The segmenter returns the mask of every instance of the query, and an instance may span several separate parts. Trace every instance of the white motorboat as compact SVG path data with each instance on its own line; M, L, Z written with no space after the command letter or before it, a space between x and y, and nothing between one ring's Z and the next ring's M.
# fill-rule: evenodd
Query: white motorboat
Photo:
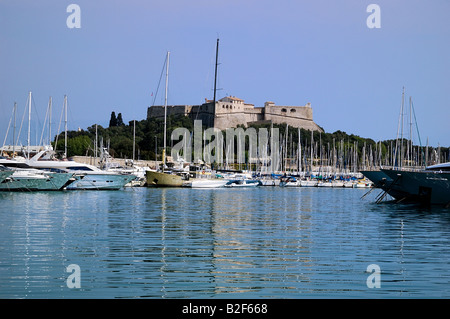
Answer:
M188 182L186 186L193 188L215 188L224 187L229 181L230 180L223 179L219 179L211 178L213 179L208 179L204 178L206 179L196 179L189 182Z
M300 180L300 186L303 187L316 187L318 185L318 181L314 179L309 179L305 180Z
M76 180L74 181L65 188L69 190L81 189L86 190L99 190L103 189L108 190L115 190L120 189L133 180L136 179L136 175L119 172L112 172L104 171L94 166L73 161L67 160L57 160L53 158L54 153L52 149L46 148L45 150L38 153L25 163L30 167L40 169L57 169L71 173L74 173Z
M319 181L317 185L319 187L333 187L333 182L328 180L323 180L325 181Z
M299 187L300 185L300 181L299 181L294 177L291 176L283 178L280 181L279 186L284 187Z
M225 187L256 187L261 185L261 183L259 180L243 179L237 179L233 180L227 181L229 182L225 184Z

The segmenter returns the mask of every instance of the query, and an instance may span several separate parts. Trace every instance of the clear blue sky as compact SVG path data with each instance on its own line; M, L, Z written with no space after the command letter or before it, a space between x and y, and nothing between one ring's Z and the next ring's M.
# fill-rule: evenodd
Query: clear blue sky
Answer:
M449 20L450 0L382 0L300 1L277 0L172 0L158 1L26 0L0 0L0 143L4 138L14 103L18 103L18 127L26 103L28 91L33 91L33 117L43 123L49 97L53 98L53 129L56 133L65 93L69 102L69 129L86 128L93 124L108 126L111 111L122 114L125 122L146 117L146 110L153 102L167 50L171 52L169 79L169 104L198 104L213 96L214 64L216 38L220 37L219 97L233 95L261 107L265 101L273 101L279 105L303 105L310 101L313 109L314 120L328 132L339 130L378 140L396 138L403 86L407 107L410 95L413 100L422 143L428 138L430 145L450 146L450 24ZM81 28L68 29L66 7L73 2L81 7ZM368 28L366 7L372 3L378 4L381 10L381 28ZM163 86L161 86L156 104L163 104ZM22 129L21 136L26 136L26 129Z

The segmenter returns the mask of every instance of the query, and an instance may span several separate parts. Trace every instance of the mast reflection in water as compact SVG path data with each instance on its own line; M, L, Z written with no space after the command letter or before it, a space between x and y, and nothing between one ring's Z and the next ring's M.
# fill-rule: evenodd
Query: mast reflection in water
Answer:
M0 297L5 298L303 298L450 298L448 262L450 255L449 211L442 208L426 208L389 202L375 203L376 191L362 199L366 189L352 189L260 187L244 189L133 188L121 191L5 193L0 194L1 207L0 216ZM381 288L368 288L366 267L375 263L381 268ZM81 288L68 289L66 267L72 264L80 266Z

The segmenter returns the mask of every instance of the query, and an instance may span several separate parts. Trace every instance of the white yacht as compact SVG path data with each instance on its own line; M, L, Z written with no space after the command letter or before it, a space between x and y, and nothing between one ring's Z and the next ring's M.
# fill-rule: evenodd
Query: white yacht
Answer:
M50 190L60 190L70 184L74 179L74 173L64 172L55 172L36 169L29 166L22 157L12 159L4 157L0 157L0 164L3 168L0 172L8 172L8 176L2 180L0 179L0 191L32 191L41 190L45 191Z
M126 174L119 172L112 172L104 171L94 166L73 161L67 160L60 160L54 159L54 153L51 148L47 148L44 150L39 152L25 163L33 168L44 169L57 169L72 173L75 175L75 180L65 188L68 190L75 190L79 189L88 190L115 190L120 189L128 183L136 178L136 176L132 174Z

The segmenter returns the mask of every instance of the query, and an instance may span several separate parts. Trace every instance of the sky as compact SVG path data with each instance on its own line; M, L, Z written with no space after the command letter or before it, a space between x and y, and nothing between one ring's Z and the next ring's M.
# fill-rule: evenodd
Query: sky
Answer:
M21 122L27 106L28 92L32 91L32 140L38 142L46 116L48 101L52 97L52 133L64 127L60 120L65 94L68 99L68 129L84 129L96 123L107 128L112 111L122 114L125 123L146 118L147 106L164 104L164 78L157 90L166 55L170 50L168 104L200 104L213 97L216 39L220 38L217 97L236 96L258 107L270 100L281 106L312 104L314 121L330 133L338 130L376 140L396 139L402 103L405 115L404 136L409 137L409 102L411 97L415 114L413 141L417 144L450 147L450 24L448 20L450 1L446 0L339 0L276 0L166 0L162 1L112 0L0 0L0 141L3 145L9 124L10 128L6 144L12 139L12 125L13 106L17 101L16 124L16 137L21 123L20 140L26 140L27 117ZM79 15L68 9L69 4L79 5ZM377 4L379 11L367 10L370 4ZM379 22L379 27L370 28L368 21ZM74 22L79 22L79 28L70 28Z

